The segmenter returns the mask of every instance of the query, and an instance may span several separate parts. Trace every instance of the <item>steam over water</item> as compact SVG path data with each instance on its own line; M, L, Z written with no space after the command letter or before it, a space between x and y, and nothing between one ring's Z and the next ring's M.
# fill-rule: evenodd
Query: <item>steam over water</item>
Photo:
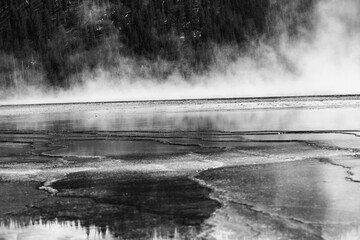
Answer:
M82 73L83 85L74 85L68 90L47 90L42 86L28 87L19 83L17 91L0 96L0 239L222 239L347 240L360 239L360 36L360 0L318 0L311 17L314 29L303 29L299 37L295 38L284 33L275 40L257 43L233 61L228 61L228 54L236 49L231 46L218 46L217 56L218 62L208 73L185 79L175 72L166 80L139 77L134 70L134 61L128 57L119 56L115 67ZM272 97L283 95L325 95L330 96ZM20 105L31 103L61 103L55 104ZM186 99L177 101L163 99ZM160 61L153 64L167 64ZM126 100L145 100L139 102Z
M258 44L233 62L226 61L228 53L235 51L231 46L218 46L217 56L218 62L206 75L196 75L186 80L175 72L164 82L157 79L144 79L132 72L134 63L131 59L119 56L117 67L110 70L106 70L99 68L90 73L83 73L84 85L73 86L69 90L57 91L43 90L41 86L34 88L28 88L25 96L20 85L18 93L9 95L2 103L8 104L25 103L58 102L136 100L163 99L218 98L261 96L296 95L340 94L360 94L360 84L358 80L360 75L360 35L359 2L355 0L318 0L315 9L309 17L313 19L314 30L310 31L298 27L304 33L297 39L288 37L287 33L282 34L276 44L271 45L264 43ZM157 64L167 64L161 62Z

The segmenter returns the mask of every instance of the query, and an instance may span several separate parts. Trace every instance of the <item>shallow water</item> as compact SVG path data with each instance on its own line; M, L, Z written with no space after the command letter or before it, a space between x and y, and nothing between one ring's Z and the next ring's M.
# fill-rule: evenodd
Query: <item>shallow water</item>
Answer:
M215 239L359 239L360 220L356 213L360 212L360 204L356 201L360 195L359 175L360 117L360 107L358 97L324 98L311 98L193 101L129 103L110 103L16 106L0 106L0 195L5 196L0 201L0 239L42 239L51 228L53 239L190 239L196 238Z
M211 234L216 237L229 234L228 239L261 239L265 237L272 239L356 239L360 236L358 232L351 232L360 228L360 207L358 199L360 195L360 188L358 183L343 180L347 177L346 171L339 167L314 160L310 160L305 163L300 161L278 164L260 165L249 167L236 167L207 171L201 174L200 178L217 190L213 193L227 206L220 209L209 221L217 226Z

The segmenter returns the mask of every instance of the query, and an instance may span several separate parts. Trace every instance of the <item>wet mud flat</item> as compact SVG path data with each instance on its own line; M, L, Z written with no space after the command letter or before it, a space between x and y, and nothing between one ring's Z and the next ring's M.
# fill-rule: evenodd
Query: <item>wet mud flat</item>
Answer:
M170 103L147 103L145 108L129 104L84 104L60 106L60 110L52 105L46 106L21 107L6 107L0 114L0 230L0 239L253 239L358 239L360 235L359 203L360 191L359 177L360 169L360 110L357 97L346 97L346 99L319 99L322 105L316 109L316 99L271 100L242 102L238 100L209 102L205 107L188 102ZM340 104L344 101L351 101L346 107ZM226 109L219 109L218 105L225 105ZM293 102L301 107L291 107Z

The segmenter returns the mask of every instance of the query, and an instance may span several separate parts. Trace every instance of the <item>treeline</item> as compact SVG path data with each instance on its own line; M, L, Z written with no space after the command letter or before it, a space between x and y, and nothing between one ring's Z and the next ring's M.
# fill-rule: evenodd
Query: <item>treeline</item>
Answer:
M109 52L115 51L122 55L151 60L161 59L172 63L185 62L196 72L206 71L207 67L211 65L214 60L212 44L229 44L243 47L250 41L266 34L269 28L269 12L276 4L270 4L271 0L0 0L0 51L5 54L12 54L18 59L22 59L22 68L41 68L46 74L46 78L50 85L65 87L70 84L68 79L80 72L85 68L94 68L102 61L106 61L110 65L112 60L109 56ZM0 72L10 71L12 63L7 63L8 68L0 66ZM104 43L113 46L104 48Z

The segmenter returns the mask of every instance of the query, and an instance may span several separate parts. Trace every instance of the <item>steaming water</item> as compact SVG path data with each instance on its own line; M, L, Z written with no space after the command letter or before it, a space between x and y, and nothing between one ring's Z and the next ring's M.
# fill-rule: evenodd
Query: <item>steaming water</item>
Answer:
M186 236L222 239L358 239L360 222L358 215L360 208L357 200L360 195L360 164L358 158L360 142L360 98L356 96L325 97L177 101L130 103L109 103L19 106L1 106L0 139L0 192L3 197L0 201L0 239L40 239L52 232L53 239L132 239L182 239ZM211 197L220 202L221 206L207 197L211 190ZM169 217L168 212L176 213Z
M359 162L360 100L358 96L343 97L244 99L143 102L68 104L62 105L0 106L0 219L0 239L147 239L179 239L201 237L208 239L360 239L359 196L360 166ZM295 40L283 35L275 46L260 44L253 52L230 63L224 60L227 48L220 46L218 58L221 67L212 69L207 76L195 76L189 82L174 74L161 84L157 79L118 78L117 68L106 71L100 68L89 75L84 74L85 86L74 86L68 91L44 93L41 85L31 89L20 84L17 92L1 98L3 104L56 102L81 102L127 100L210 98L222 97L327 94L359 94L360 59L359 30L359 2L355 0L320 0L314 12L315 27L313 32L304 32L305 37ZM222 206L216 205L208 196L211 189L211 199L216 199ZM131 64L119 69L133 71Z
M313 31L308 31L302 26L297 26L303 34L296 39L289 37L286 32L281 36L276 36L279 40L274 44L261 43L248 53L244 53L234 62L228 62L228 53L236 51L230 46L218 46L217 63L208 74L193 77L185 80L175 72L165 81L149 78L145 79L135 72L132 60L119 55L118 66L106 70L100 67L90 73L82 73L84 85L72 86L69 90L59 91L43 90L43 86L27 86L19 80L18 89L7 94L4 90L1 97L2 104L72 102L136 100L191 99L242 97L336 94L359 94L360 58L359 32L360 26L359 15L360 3L356 0L318 0L312 15L308 17L313 20ZM296 12L287 14L300 18ZM159 62L154 65L167 64Z

